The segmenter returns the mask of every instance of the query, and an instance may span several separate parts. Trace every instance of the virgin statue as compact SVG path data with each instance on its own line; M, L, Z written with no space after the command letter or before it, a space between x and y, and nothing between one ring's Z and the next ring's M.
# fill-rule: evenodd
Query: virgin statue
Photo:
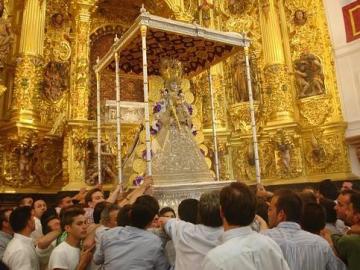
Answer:
M214 178L205 161L205 158L194 139L193 127L191 119L192 109L191 105L185 102L184 95L181 88L182 70L181 62L171 59L164 59L162 63L160 71L165 83L165 88L161 91L162 99L157 102L154 107L154 123L151 130L154 135L152 140L153 162L152 166L153 172L153 176L155 184L176 184L197 182L212 181Z
M152 141L151 145L152 165L152 172L155 185L187 184L201 182L208 182L214 180L213 174L209 169L205 160L205 157L198 146L194 138L196 134L191 121L192 109L191 105L185 102L184 94L181 89L182 71L182 67L181 62L173 59L166 59L161 62L160 72L164 82L164 87L161 91L161 99L155 102L153 109L153 121L151 127ZM134 160L130 157L128 161ZM127 168L124 171L126 174Z

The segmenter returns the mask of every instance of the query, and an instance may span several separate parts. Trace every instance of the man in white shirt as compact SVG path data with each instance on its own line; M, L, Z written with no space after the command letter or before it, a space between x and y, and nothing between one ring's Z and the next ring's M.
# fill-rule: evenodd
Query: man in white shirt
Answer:
M203 193L200 199L198 208L199 224L194 224L180 220L161 217L160 222L163 226L165 231L173 241L176 254L175 265L175 269L178 270L201 269L201 264L208 251L217 246L223 232L222 221L220 215L220 210L219 191L212 191L214 192Z
M31 236L35 242L40 238L43 236L41 221L40 220L43 214L47 209L47 205L45 201L41 199L38 199L33 202L34 216L35 224L35 228L34 232L32 232Z
M63 213L61 223L61 228L67 232L67 236L66 240L56 247L53 251L50 257L48 268L50 270L84 270L87 266L91 260L92 256L92 251L93 247L90 248L81 252L79 247L80 245L80 241L86 237L87 232L87 228L86 219L84 215L84 210L80 208L75 207L71 207Z
M10 224L12 228L15 233L13 239L9 243L6 249L4 254L3 261L10 269L19 270L38 270L40 269L38 260L32 238L30 236L35 228L35 223L34 218L31 207L25 206L16 208L10 215Z
M224 226L224 232L222 236L222 244L210 251L205 258L202 265L202 269L207 270L234 270L238 269L247 270L265 269L270 270L290 270L280 248L275 242L268 237L260 234L252 230L250 226L255 217L256 205L256 200L255 196L245 184L237 182L223 188L220 194L221 215Z

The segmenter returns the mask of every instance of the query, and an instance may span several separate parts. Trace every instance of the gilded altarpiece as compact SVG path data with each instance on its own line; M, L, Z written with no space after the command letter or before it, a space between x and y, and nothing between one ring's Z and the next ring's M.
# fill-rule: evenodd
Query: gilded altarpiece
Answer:
M79 0L68 1L52 0L41 0L14 1L4 0L5 11L2 17L0 38L8 40L6 57L1 59L1 70L0 177L3 192L20 191L54 192L60 189L78 189L86 184L93 185L96 181L89 181L93 174L94 139L96 135L95 120L96 107L95 76L91 68L110 47L116 35L121 36L129 27L138 15L142 2L151 13L220 30L245 33L251 39L250 58L262 180L266 184L298 183L326 178L341 179L351 177L347 149L344 139L345 123L342 116L329 35L322 2L307 0L252 0L248 1L176 0L153 1ZM252 146L248 91L245 76L244 52L240 52L211 69L215 96L216 126L218 137L221 179L237 179L253 183L255 178L254 150ZM197 139L200 147L207 157L208 164L213 167L213 150L208 77L205 73L192 78L186 86L196 115L193 120L198 132ZM121 77L121 96L128 101L139 101L143 99L141 77L134 74ZM101 93L102 97L101 112L105 114L105 101L115 99L114 66L110 65L102 77ZM105 123L103 143L109 157L106 167L115 172L115 125ZM123 158L127 155L138 130L138 125L125 125L122 132ZM37 22L36 29L25 22L31 18ZM113 180L110 173L105 183L112 184ZM154 77L150 84L157 84Z

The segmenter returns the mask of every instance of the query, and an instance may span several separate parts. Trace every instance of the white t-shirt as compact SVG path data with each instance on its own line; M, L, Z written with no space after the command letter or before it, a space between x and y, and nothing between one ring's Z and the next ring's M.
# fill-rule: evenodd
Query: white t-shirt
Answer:
M80 249L69 245L66 241L64 241L55 248L52 253L50 257L48 268L49 270L58 269L74 270L76 269L79 262L80 256Z
M38 270L40 269L38 260L32 238L16 233L15 232L13 239L9 243L7 247L4 252L3 261L10 269L15 270Z

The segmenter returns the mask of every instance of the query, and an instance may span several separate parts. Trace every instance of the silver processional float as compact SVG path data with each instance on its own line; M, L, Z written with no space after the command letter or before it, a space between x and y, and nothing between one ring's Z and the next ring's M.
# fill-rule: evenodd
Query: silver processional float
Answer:
M127 73L135 72L143 75L143 83L144 101L138 104L144 109L144 120L146 151L146 175L153 175L152 153L151 146L149 95L149 75L158 75L160 68L161 52L165 47L169 49L169 44L177 48L171 54L172 59L188 59L196 57L204 57L194 62L186 61L181 61L184 67L185 76L190 78L204 71L208 72L209 91L211 104L212 132L213 138L215 181L191 182L171 184L171 178L167 184L154 180L154 194L159 200L160 204L174 206L180 201L185 198L193 197L197 198L205 191L217 189L229 183L228 181L220 181L216 126L216 118L214 103L214 91L210 68L243 49L245 57L247 87L249 94L249 101L256 176L256 183L260 185L260 168L256 127L255 112L253 98L250 65L249 55L250 39L243 34L228 32L223 32L205 28L195 24L190 24L167 19L149 14L143 7L139 16L134 23L119 39L116 35L112 46L103 58L99 59L94 67L97 83L97 125L98 183L102 184L101 161L101 147L102 143L101 132L101 115L100 102L101 94L100 90L101 72L108 67L111 63L115 62L116 119L117 165L117 183L123 186L124 182L122 169L121 150L121 120L120 72ZM184 46L184 42L178 42L185 39L189 43L198 44L202 42L205 46L196 47L197 55L194 57L194 49L189 46ZM121 57L129 54L130 51L135 53L138 57ZM155 38L161 36L169 37L162 40Z

